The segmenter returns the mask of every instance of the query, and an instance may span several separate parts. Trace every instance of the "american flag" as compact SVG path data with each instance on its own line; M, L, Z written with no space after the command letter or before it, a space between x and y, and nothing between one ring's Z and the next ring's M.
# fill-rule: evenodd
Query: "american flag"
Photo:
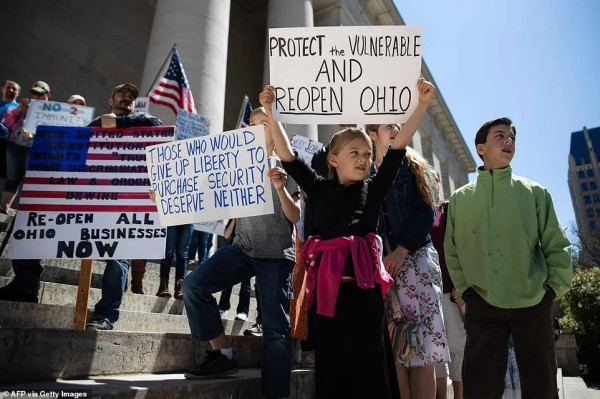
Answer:
M183 109L189 112L196 113L195 105L188 81L176 48L174 47L170 63L165 74L155 86L150 93L150 101L156 104L163 105L171 108L177 116L178 109Z
M237 128L244 128L249 126L250 122L250 115L253 109L252 109L248 96L244 96L244 101L243 99L242 107L240 111L240 115L238 124Z
M38 126L22 190L19 211L57 212L157 212L156 205L149 198L148 192L150 184L147 168L145 146L173 141L174 127L151 127L120 129Z

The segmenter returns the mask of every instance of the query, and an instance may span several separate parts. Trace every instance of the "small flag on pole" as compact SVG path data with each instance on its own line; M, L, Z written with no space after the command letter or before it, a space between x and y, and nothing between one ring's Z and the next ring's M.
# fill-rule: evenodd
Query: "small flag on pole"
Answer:
M244 96L242 107L240 111L239 120L237 127L238 129L248 127L250 124L250 115L253 109L252 109L248 96Z
M189 112L196 113L195 105L191 91L189 87L189 83L179 57L177 49L173 48L171 59L165 74L154 87L150 93L150 101L159 105L164 105L172 109L177 116L178 109L183 109Z

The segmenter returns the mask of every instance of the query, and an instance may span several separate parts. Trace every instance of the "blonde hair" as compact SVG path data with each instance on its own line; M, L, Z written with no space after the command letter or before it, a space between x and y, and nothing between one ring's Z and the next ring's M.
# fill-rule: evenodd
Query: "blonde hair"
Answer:
M359 129L355 128L348 128L337 132L334 134L330 142L329 147L328 155L338 155L344 145L356 138L359 138L365 141L369 148L372 153L374 147L370 138L366 133ZM329 169L328 178L334 181L339 181L337 174L337 170L328 162L328 171Z
M433 174L434 170L425 158L422 157L417 151L407 145L405 159L412 173L415 177L417 187L423 199L431 208L435 208L437 205L437 194L439 191L439 187L438 182L434 179Z
M265 108L261 106L261 107L256 108L251 111L249 118L250 120L254 115L259 114L263 114L264 116L268 116L267 115Z

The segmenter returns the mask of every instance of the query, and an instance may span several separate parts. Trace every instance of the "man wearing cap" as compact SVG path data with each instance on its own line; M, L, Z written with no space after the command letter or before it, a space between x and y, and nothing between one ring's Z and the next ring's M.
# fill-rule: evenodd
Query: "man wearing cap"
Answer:
M86 325L86 329L105 330L112 330L119 316L119 310L126 284L129 260L107 260L102 282L102 296L100 300L95 306L95 318ZM104 128L120 128L154 126L161 126L162 122L157 118L147 113L132 113L135 107L135 100L138 96L138 88L129 82L115 87L108 101L111 108L111 113L102 115L93 120L88 126L100 126ZM146 266L146 260L132 260L132 292L143 294L142 287L142 281Z

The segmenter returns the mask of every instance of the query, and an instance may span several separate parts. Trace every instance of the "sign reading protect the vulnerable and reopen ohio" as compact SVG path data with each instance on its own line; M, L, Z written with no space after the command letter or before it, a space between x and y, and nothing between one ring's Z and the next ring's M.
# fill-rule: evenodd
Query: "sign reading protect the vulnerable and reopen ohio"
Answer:
M421 27L409 26L372 26L358 27L341 27L289 28L270 29L268 47L270 66L270 84L276 87L276 100L274 106L274 117L281 122L304 124L385 123L403 122L412 113L418 102L416 83L421 71Z

